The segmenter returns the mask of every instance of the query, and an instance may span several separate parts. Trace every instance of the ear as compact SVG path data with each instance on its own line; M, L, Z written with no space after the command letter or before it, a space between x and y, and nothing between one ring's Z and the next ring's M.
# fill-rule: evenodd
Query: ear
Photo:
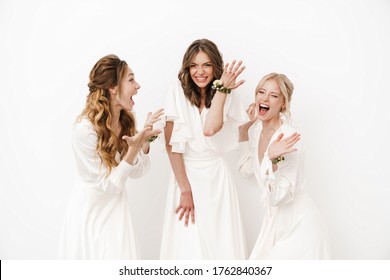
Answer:
M112 95L116 95L118 91L118 86L112 86L108 88L110 94Z

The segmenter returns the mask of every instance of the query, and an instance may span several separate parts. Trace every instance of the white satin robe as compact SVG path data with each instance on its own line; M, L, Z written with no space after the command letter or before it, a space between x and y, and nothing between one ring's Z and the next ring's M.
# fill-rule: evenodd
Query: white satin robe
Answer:
M128 178L138 178L148 171L150 163L149 157L141 152L137 156L136 162L133 166L123 160L111 170L110 176L106 176L106 169L96 151L97 143L97 134L89 120L85 118L74 125L72 140L73 149L78 175L66 214L58 256L59 259L139 259L138 247L134 233L125 185ZM117 162L119 162L120 153L117 153Z
M167 121L174 121L174 126L170 142L173 152L182 153L187 176L191 185L195 209L195 224L189 223L188 227L184 227L184 218L180 222L175 210L179 204L180 198L180 190L172 171L167 197L160 256L161 259L243 259L247 258L247 253L244 230L240 214L239 204L235 184L228 166L222 156L223 153L238 147L238 132L237 127L246 120L246 113L241 107L237 96L233 91L226 99L224 110L224 125L222 130L212 137L204 136L203 129L209 109L205 108L201 112L186 99L179 82L171 87L168 94L165 109Z
M305 187L304 166L304 151L303 140L298 141L295 146L298 151L285 155L285 161L278 163L278 170L273 172L267 149L260 165L258 154L258 144L262 126L259 120L249 130L249 141L240 143L240 159L238 164L240 172L244 177L249 177L254 174L263 192L262 202L265 208L265 212L260 232L249 259L329 259L329 253L326 228L319 212L309 195ZM284 137L288 137L297 130L287 123L283 123L270 140L271 144L280 133L284 133Z

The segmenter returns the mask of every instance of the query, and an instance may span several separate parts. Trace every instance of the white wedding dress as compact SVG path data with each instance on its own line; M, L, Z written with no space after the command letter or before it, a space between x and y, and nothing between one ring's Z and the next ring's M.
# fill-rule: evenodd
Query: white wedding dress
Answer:
M167 197L160 256L160 259L247 259L245 236L241 218L236 188L229 168L221 154L238 147L238 125L246 120L246 113L241 107L237 96L232 92L227 98L224 109L224 125L222 130L212 137L203 136L203 128L209 109L205 108L201 112L186 99L180 83L178 83L169 90L165 110L167 121L173 121L174 125L170 142L173 152L182 153L187 176L191 185L195 209L195 225L189 223L188 227L184 227L184 219L179 221L175 210L179 204L180 196L180 190L172 172Z
M277 172L272 172L272 164L268 156L268 147L260 164L258 154L258 144L262 127L259 121L250 128L248 141L240 143L240 160L238 164L241 174L248 178L254 174L263 192L262 202L265 208L265 212L260 232L249 259L326 259L330 258L327 237L327 230L317 208L306 190L304 172L304 148L302 138L295 146L298 150L285 156L285 161L279 162ZM280 128L276 131L270 141L271 144L281 132L286 138L297 131L290 125L284 122Z
M76 123L73 130L72 142L78 176L73 191L66 214L58 256L59 259L139 259L138 247L134 234L125 185L128 178L138 178L148 171L150 164L149 157L141 152L137 156L136 165L131 165L123 160L111 170L110 176L106 176L107 169L100 159L96 151L97 141L97 134L89 120L83 118L80 122ZM117 153L117 162L119 162L120 153Z

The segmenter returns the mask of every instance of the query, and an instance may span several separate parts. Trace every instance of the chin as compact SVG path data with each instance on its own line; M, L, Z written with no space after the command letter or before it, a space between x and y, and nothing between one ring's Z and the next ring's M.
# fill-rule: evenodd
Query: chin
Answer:
M208 84L209 83L204 83L198 84L200 83L195 83L197 87L202 88L200 89L205 88L206 88Z

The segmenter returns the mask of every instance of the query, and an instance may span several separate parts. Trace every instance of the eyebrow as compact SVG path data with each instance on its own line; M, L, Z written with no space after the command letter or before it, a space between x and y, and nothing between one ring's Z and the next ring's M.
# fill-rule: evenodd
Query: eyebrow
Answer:
M271 93L279 95L281 94L278 92L271 91L270 94L273 94ZM258 92L263 91L267 91L265 89L261 88L258 90Z
M208 62L203 63L203 65L205 64L209 64L213 63L210 61L206 61ZM189 65L199 65L196 63L192 63Z
M128 77L132 75L133 77L134 75L134 73L130 72L128 75Z

